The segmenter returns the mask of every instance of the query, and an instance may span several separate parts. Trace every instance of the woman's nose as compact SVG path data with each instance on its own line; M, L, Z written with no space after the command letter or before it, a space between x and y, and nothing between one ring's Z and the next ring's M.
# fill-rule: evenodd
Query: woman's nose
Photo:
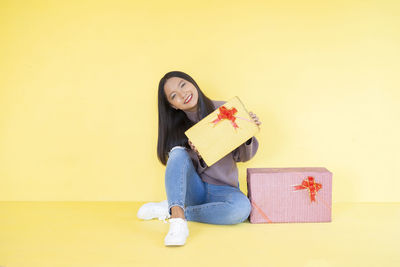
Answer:
M184 100L184 99L186 95L186 93L181 91L179 92L178 93L180 98Z

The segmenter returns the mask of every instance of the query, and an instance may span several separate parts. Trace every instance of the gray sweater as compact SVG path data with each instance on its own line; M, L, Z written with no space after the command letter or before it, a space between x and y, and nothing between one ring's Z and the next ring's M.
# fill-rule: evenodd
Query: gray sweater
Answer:
M194 150L188 149L189 154L191 158L195 168L197 172L203 181L211 184L220 185L230 185L236 187L238 186L238 169L235 162L244 162L249 160L256 154L258 147L258 141L254 136L248 140L244 143L212 165L211 166L207 166L204 161L198 157ZM187 116L191 121L197 122L200 120L197 116L196 112L184 111ZM218 101L212 100L216 110L220 106L227 102L225 101Z

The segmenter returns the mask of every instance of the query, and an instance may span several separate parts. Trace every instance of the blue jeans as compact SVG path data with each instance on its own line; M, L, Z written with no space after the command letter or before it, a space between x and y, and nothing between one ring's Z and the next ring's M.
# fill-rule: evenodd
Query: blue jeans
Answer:
M175 146L170 150L165 173L165 185L168 202L168 210L171 215L171 206L178 206L183 209L186 220L212 224L228 225L229 224L237 224L246 220L249 216L251 209L250 201L244 193L240 191L239 185L235 187L228 185L215 185L202 181L195 169L192 161L185 147L179 146Z

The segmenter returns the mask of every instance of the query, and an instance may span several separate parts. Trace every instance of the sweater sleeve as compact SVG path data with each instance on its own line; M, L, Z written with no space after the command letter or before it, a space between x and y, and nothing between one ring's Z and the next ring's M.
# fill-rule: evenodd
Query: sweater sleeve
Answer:
M233 157L236 162L245 162L251 159L256 153L258 149L259 144L257 139L254 136L248 140L233 151Z

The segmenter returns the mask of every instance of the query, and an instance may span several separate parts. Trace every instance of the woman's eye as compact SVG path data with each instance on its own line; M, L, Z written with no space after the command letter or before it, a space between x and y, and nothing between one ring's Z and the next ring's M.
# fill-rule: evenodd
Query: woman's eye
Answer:
M181 85L182 88L185 84L186 83L182 83L182 87Z
M170 98L174 99L175 95L174 95Z

